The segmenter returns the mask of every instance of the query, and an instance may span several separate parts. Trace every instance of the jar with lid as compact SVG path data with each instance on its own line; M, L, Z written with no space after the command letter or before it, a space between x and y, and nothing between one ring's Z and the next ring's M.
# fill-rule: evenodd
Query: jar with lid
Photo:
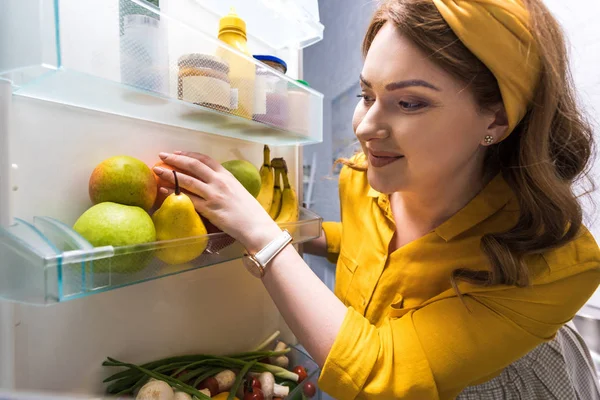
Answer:
M230 112L231 108L231 86L229 78L229 66L227 62L215 56L206 54L194 53L181 56L178 61L179 70L178 79L178 98L184 101L225 112Z
M272 70L259 64L256 69L255 92L253 119L256 121L272 125L281 128L286 128L288 124L288 104L287 81ZM287 66L284 61L276 57L268 55L255 55L254 58L284 75L287 70Z

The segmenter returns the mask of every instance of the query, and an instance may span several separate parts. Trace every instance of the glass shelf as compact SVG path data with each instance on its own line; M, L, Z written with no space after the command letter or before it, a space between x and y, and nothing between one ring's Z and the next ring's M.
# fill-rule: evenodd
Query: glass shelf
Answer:
M167 14L140 0L99 1L95 0L25 0L11 3L8 12L0 14L0 34L10 36L13 44L0 61L0 78L11 80L14 94L206 133L272 145L303 145L322 141L323 95L260 62L237 51L215 38Z
M68 226L54 219L46 217L35 217L32 223L16 218L15 223L4 229L0 228L0 276L0 298L31 304L52 304L147 281L240 258L245 250L240 244L224 233L215 233L197 237L117 247L107 246L95 248ZM301 208L299 221L279 225L292 233L294 243L301 243L320 237L322 218L306 209ZM176 249L196 244L207 240L207 248L199 257L185 264L170 265L156 257L156 252L166 248Z
M237 13L246 21L249 33L253 36L266 43L272 48L279 49L284 47L303 48L313 45L323 39L324 26L320 22L318 4L317 0L296 0L292 1L282 0L229 0L225 2L221 0L197 0L197 5L213 13L219 17L226 15L229 11L230 7L234 7Z

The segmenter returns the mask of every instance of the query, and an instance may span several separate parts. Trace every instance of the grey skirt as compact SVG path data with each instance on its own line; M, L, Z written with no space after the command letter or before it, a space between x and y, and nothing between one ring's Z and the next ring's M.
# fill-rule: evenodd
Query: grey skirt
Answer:
M511 364L498 376L489 381L479 385L469 387L459 394L456 400L600 400L600 384L594 364L589 351L582 338L567 324L557 334L554 340L540 345L522 358Z

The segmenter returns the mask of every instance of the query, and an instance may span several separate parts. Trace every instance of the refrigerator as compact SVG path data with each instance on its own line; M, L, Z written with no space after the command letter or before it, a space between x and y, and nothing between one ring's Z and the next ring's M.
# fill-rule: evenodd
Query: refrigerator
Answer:
M97 165L111 156L129 155L152 167L161 151L189 150L207 154L221 162L234 159L248 160L258 168L263 164L263 145L269 145L272 157L283 157L287 163L290 179L302 203L303 179L302 145L321 142L323 95L296 80L302 79L302 49L323 38L323 27L319 21L317 0L18 0L1 0L0 5L0 299L0 389L12 392L63 393L102 397L106 387L102 380L117 370L101 366L107 356L136 364L176 355L205 353L221 355L249 351L275 332L305 361L310 362L261 284L245 270L240 260L244 249L221 232L207 235L208 247L198 258L184 264L168 265L154 255L167 245L158 241L143 245L94 247L71 228L78 217L92 205L88 193L89 176ZM181 60L185 54L229 55L255 68L253 117L247 118L181 96ZM274 55L286 61L288 69L285 75L217 40L218 20L233 8L246 21L249 47L253 54ZM298 221L285 224L301 251L301 243L320 236L322 218L301 206ZM269 113L267 99L275 91L284 96L286 119L277 123L254 117ZM140 263L139 271L121 274L119 264ZM168 246L185 246L176 241Z

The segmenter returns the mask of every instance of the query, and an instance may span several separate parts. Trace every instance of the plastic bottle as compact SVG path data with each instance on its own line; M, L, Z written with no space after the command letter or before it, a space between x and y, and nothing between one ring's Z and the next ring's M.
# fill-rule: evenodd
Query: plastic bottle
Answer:
M221 47L217 51L217 55L226 61L230 67L229 77L231 82L231 113L252 120L253 112L255 73L255 64L227 48ZM251 57L247 44L246 29L246 24L235 12L233 7L229 14L220 19L218 38L239 51Z

